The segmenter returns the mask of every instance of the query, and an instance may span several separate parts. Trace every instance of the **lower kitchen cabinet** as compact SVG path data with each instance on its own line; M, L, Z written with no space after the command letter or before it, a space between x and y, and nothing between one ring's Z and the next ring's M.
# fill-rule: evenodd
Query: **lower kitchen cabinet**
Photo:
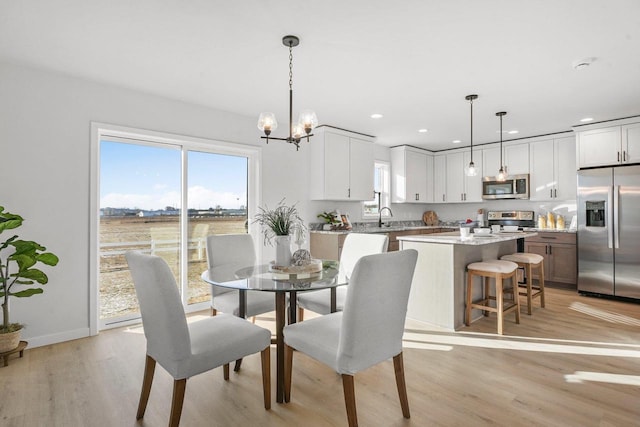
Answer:
M544 256L545 282L552 282L575 285L577 281L577 258L576 233L552 232L539 232L537 236L525 239L525 252L534 253Z
M315 233L313 231L310 235L310 252L312 257L318 259L339 260L344 241L348 233ZM400 236L428 234L453 231L457 229L444 227L442 228L430 228L396 231L390 231L386 233L389 238L388 251L399 251L399 241L396 239Z

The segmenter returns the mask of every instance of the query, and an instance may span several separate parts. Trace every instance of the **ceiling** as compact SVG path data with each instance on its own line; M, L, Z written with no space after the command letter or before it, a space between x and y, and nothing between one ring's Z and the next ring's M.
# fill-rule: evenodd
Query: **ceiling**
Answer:
M379 143L388 146L407 144L437 150L470 145L469 105L464 96L474 93L480 95L474 104L474 143L496 142L499 138L497 111L506 111L504 130L519 130L518 134L505 134L505 140L570 130L586 116L601 121L640 114L640 1L636 0L494 0L406 1L370 0L277 1L273 0L223 1L219 0L161 1L156 0L62 1L0 0L0 61L33 66L257 118L261 111L274 111L281 125L273 136L284 136L288 115L288 49L281 44L282 35L298 35L302 43L294 49L294 116L303 109L314 109L321 123L376 136ZM576 70L572 64L586 58L596 58L588 68ZM372 112L385 115L379 120L370 119Z

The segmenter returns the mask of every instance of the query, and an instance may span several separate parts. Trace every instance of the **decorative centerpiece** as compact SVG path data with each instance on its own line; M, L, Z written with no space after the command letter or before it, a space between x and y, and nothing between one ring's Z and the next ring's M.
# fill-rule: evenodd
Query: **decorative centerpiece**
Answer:
M305 233L307 229L299 215L295 204L291 206L284 205L284 199L278 203L275 209L269 209L268 206L258 208L259 212L256 216L254 222L261 225L264 238L266 244L272 245L275 240L276 248L276 256L275 265L281 267L287 267L291 265L291 235L295 233L297 235Z
M324 212L317 215L317 218L322 218L325 222L324 227L323 225L323 230L331 230L338 226L342 224L342 222L337 212L334 211L330 212Z
M34 241L17 240L19 236L15 235L0 243L0 297L2 301L3 323L0 327L0 353L10 352L18 347L20 343L20 335L23 325L9 322L9 297L13 296L21 298L43 293L43 289L39 287L30 287L36 283L43 285L49 281L45 273L34 267L37 263L53 266L57 265L59 258L51 252L43 252L47 249ZM22 226L23 220L21 216L4 211L4 207L0 206L0 234L6 230L14 229Z

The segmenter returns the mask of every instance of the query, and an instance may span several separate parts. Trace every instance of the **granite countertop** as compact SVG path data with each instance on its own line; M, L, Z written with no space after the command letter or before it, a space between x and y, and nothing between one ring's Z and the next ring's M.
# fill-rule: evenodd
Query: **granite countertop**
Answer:
M528 231L526 232L502 232L495 234L482 235L472 234L467 238L462 238L458 232L454 232L435 234L401 236L397 239L403 241L461 245L472 245L477 246L507 241L536 236L537 232Z
M563 233L575 233L578 231L575 229L547 229L529 228L525 228L524 231L540 232Z
M455 228L458 227L445 225L429 226L424 225L422 226L400 225L396 225L379 227L377 226L355 226L350 230L310 230L311 233L328 234L347 234L352 232L355 233L384 233L404 231L428 229Z

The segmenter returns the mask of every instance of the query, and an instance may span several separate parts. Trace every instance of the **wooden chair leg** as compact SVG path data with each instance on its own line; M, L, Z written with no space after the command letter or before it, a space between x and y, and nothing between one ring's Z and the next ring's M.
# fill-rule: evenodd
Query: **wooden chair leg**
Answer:
M541 307L544 308L545 306L545 294L544 290L545 286L544 271L544 263L542 260L539 265L539 279L540 295Z
M354 375L342 374L344 396L347 414L348 422L349 427L357 427L358 424L357 417L354 381Z
M402 411L404 418L410 418L409 404L407 395L405 378L404 371L403 356L402 352L393 357L395 375L398 392Z
M526 266L527 281L526 286L527 284L527 314L530 315L532 314L533 296L532 298L533 292L533 287L532 289L533 284L533 280L532 273L531 263L528 263Z
M471 272L467 272L467 289L466 296L465 319L465 325L470 327L471 319L471 315L472 295L472 291L473 275Z
M144 415L146 408L153 380L156 362L153 358L148 355L146 356L144 374L142 387L136 419L142 419Z
M182 379L174 379L173 395L172 400L171 410L170 414L169 427L178 427L179 425L181 415L185 392L187 379L186 378Z
M227 381L229 380L229 376L230 366L228 363L223 365L223 377L225 381Z
M298 307L298 313L297 317L298 317L297 321L300 322L304 320L304 309L302 307Z
M288 403L290 400L291 387L292 375L293 348L285 344L285 358L284 381L284 401Z
M490 278L485 276L483 280L481 277L481 281L482 279L484 283L484 292L483 297L486 301L484 304L488 306L489 305L490 287ZM489 317L491 313L487 310L483 310L483 314L485 317Z
M514 273L510 278L514 294L514 302L516 306L515 315L516 313L516 323L519 324L520 322L520 303L517 276L515 272Z
M261 359L263 390L264 407L268 411L271 407L271 390L270 367L270 346L267 346L261 353Z
M503 335L503 321L504 315L503 311L504 307L503 292L502 286L503 286L502 278L499 274L495 279L496 295L497 319L497 331L499 335Z

